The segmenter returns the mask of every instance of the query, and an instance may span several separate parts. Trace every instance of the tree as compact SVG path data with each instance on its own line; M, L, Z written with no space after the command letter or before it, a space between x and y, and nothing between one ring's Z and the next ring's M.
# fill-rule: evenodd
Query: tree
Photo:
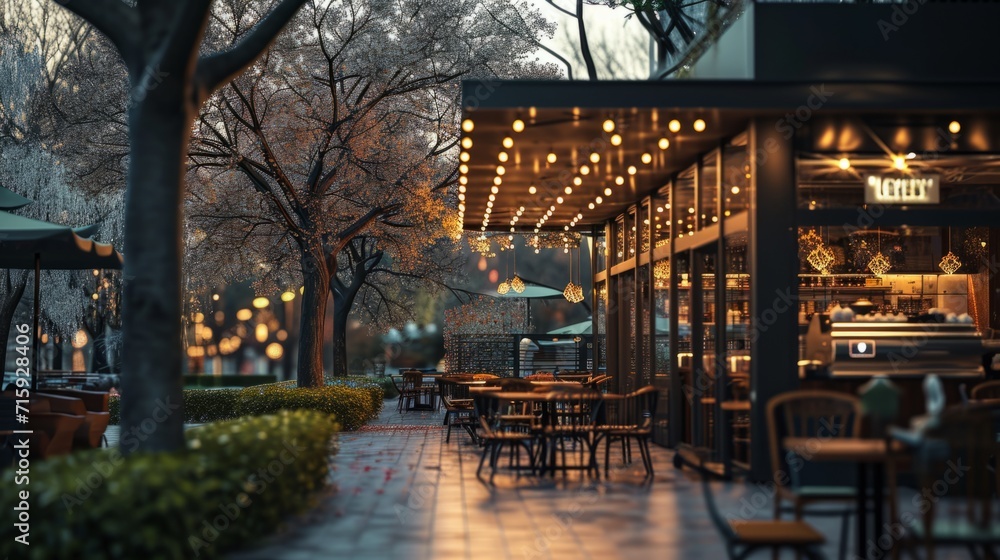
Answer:
M34 202L15 212L28 217L73 226L85 225L104 221L113 229L121 203L112 196L90 194L71 186L60 159L44 149L46 137L38 121L43 120L50 103L49 90L45 81L45 61L37 50L27 50L17 38L6 33L0 33L0 65L9 79L0 83L0 184ZM70 271L43 271L41 282L45 287L47 296L42 299L42 312L58 332L74 332L90 294L80 292L81 274ZM0 366L5 365L10 328L31 276L30 271L5 269L0 274Z
M531 45L483 17L482 1L409 0L394 3L342 1L309 3L296 20L294 33L282 38L257 66L211 99L201 117L191 152L193 184L191 199L194 261L234 278L260 277L265 284L304 285L299 348L299 385L306 386L323 382L323 323L328 296L334 299L335 374L346 374L346 325L351 309L362 308L370 321L407 317L407 283L446 289L448 278L460 268L445 246L461 226L454 219L446 229L446 200L455 196L459 110L459 81L463 78L552 73L550 69L523 55ZM256 3L233 0L222 4L226 20L241 21ZM238 25L217 31L237 38L242 31Z
M693 60L722 33L726 26L742 12L742 0L586 0L591 4L604 4L610 7L623 7L629 11L626 19L634 17L646 30L656 49L650 79L664 79L675 73Z
M305 0L282 0L233 46L201 56L200 47L209 16L209 0L138 0L133 4L118 0L68 1L63 7L77 14L106 36L120 54L128 74L130 95L128 108L129 158L126 185L123 309L123 362L121 426L123 431L122 448L127 453L135 450L166 451L184 447L181 381L181 221L183 169L193 120L206 98L246 68L264 51ZM163 408L168 414L151 432L141 426Z

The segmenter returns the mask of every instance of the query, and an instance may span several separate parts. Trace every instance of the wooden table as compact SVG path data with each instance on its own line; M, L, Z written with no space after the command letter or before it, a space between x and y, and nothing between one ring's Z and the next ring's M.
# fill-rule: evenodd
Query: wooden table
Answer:
M873 526L873 539L878 542L883 526L884 493L882 489L884 485L884 465L889 456L886 440L865 438L789 438L783 439L783 446L787 450L795 453L807 461L826 462L854 462L858 465L857 486L857 556L864 559L866 552L868 525L867 521L868 475L869 467L872 471ZM900 442L892 441L892 452L901 452L906 449Z

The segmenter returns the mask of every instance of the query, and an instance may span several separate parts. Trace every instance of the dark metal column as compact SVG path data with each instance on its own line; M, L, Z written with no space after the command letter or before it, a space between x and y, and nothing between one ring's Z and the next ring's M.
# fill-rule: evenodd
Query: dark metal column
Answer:
M714 428L716 456L723 468L723 477L728 478L731 474L730 449L731 443L730 416L721 409L728 396L728 384L729 380L726 357L727 349L727 341L726 322L727 318L726 293L726 264L725 253L726 249L724 203L725 193L723 181L723 166L725 142L721 142L716 160L716 177L717 201L715 211L718 218L719 232L716 255L715 278L715 315L713 319L715 323L715 355L712 363L716 380L714 395L716 403L714 409L715 418Z
M670 218L667 226L670 251L669 256L670 268L669 281L669 315L668 319L669 329L668 337L669 353L669 366L668 373L670 377L670 401L668 439L669 446L675 448L681 440L680 436L684 429L684 422L683 413L685 396L677 359L679 340L679 321L677 313L679 306L679 296L678 292L679 276L676 265L674 220ZM668 192L668 203L672 206L676 200L675 196L676 182L672 180ZM672 210L668 210L668 216L672 216Z
M766 404L773 396L798 387L797 367L798 351L797 304L797 241L795 217L796 197L793 142L774 126L773 119L759 118L751 122L749 142L753 193L750 211L750 302L752 319L751 346L751 479L762 481L773 478L769 463L766 415Z

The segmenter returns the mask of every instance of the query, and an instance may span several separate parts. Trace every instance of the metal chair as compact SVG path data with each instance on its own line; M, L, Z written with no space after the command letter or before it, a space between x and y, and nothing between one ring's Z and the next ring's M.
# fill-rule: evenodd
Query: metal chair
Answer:
M654 469L649 448L649 441L652 435L653 419L655 415L658 401L659 390L652 386L647 386L627 395L619 402L605 401L606 424L596 426L595 450L603 437L605 444L605 476L608 477L610 470L609 450L613 441L617 440L622 443L623 459L626 464L631 463L631 440L635 440L640 452L647 479L654 476Z
M970 398L974 401L1000 400L1000 380L994 380L981 383L972 388Z
M913 468L922 497L918 520L900 518L903 533L898 540L900 547L914 557L916 548L923 548L926 560L933 560L938 548L966 548L972 558L1000 558L1000 464L1000 400L952 407L945 410L934 425L923 432L913 447ZM892 517L897 518L894 503Z
M479 440L483 446L483 452L476 475L479 480L485 483L481 474L487 455L490 459L491 474L488 483L492 485L497 469L497 461L505 444L512 447L511 464L512 468L515 455L513 450L517 450L516 457L517 464L515 468L520 469L520 451L522 447L526 450L531 472L535 472L534 452L532 446L534 435L527 432L506 430L500 418L500 399L483 395L479 395L473 399L475 415L478 419L480 435Z
M718 510L710 487L707 473L702 472L703 495L711 518L725 542L727 553L731 560L740 560L761 549L772 549L776 554L781 548L792 549L807 558L819 560L825 558L819 548L825 541L825 537L805 521L798 520L794 521L772 520L726 520Z
M803 390L788 392L772 398L767 405L767 417L771 463L773 467L776 492L774 503L774 519L780 519L783 512L792 512L798 521L805 515L841 516L841 525L839 557L845 557L850 516L855 512L856 488L853 477L831 485L828 476L824 476L822 482L810 480L805 471L807 463L788 463L788 452L781 444L785 437L843 438L859 436L862 412L860 399L854 395L824 390ZM806 510L810 506L819 503L841 503L842 507ZM853 469L843 470L849 476L854 477Z

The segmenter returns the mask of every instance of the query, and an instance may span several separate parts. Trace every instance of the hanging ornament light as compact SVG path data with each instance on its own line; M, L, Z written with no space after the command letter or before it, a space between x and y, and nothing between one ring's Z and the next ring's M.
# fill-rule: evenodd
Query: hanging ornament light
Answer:
M510 289L517 293L523 293L525 290L525 284L521 278L515 273L513 278L510 283Z
M511 290L510 283L506 280L498 285L497 292L502 295L506 294Z
M947 254L943 256L938 265L940 269L949 275L954 274L962 265L962 264L958 257L950 250L951 234L951 229L949 226L948 233L948 244L949 250Z
M830 265L833 263L836 257L832 250L820 243L808 255L807 260L814 269L824 274L826 274Z
M874 257L868 262L868 267L871 272L878 276L882 275L889 271L891 265L888 259L881 251L881 246L880 229L877 230L878 250Z
M869 270L875 275L880 276L886 273L892 267L886 256L879 251L869 262L868 265Z
M938 267L947 274L950 275L955 273L963 265L959 259L953 252L949 251L941 260Z

